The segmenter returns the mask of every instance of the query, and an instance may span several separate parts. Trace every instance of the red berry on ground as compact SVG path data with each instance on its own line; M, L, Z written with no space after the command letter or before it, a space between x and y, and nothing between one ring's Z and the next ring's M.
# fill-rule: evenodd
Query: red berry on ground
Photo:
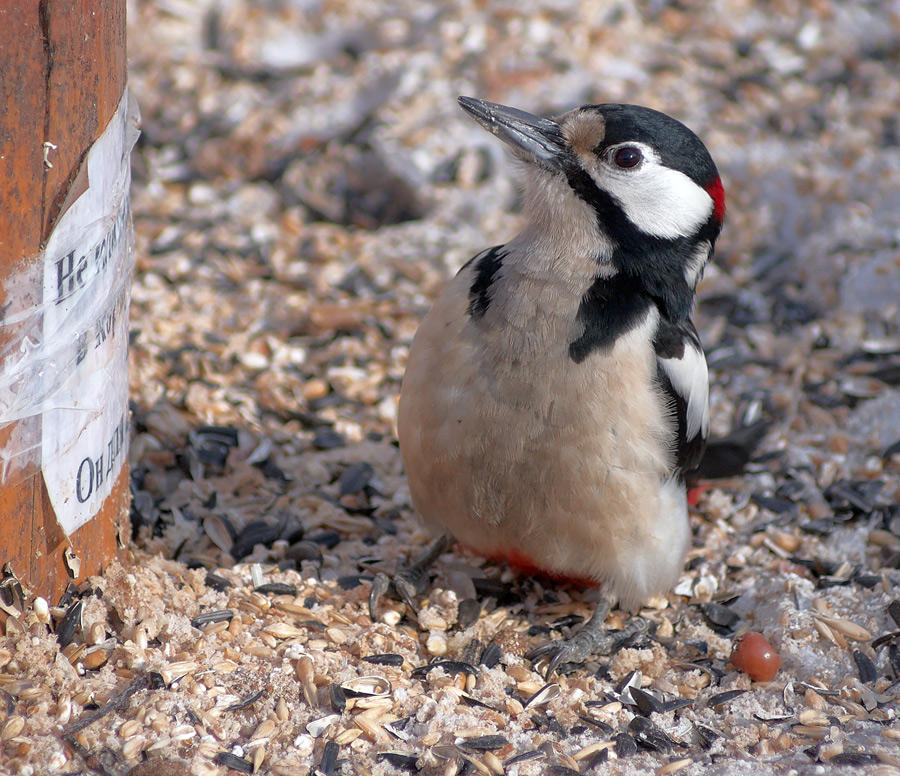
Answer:
M753 681L768 681L774 678L781 666L781 661L780 657L773 647L769 644L763 635L757 632L748 632L735 642L730 659L735 668L749 675Z

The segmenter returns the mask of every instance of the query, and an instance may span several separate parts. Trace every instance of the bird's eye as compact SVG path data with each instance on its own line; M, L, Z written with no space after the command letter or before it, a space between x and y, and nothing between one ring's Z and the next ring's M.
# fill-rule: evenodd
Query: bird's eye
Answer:
M643 159L642 153L637 147L625 146L616 151L614 157L614 162L618 167L626 169L633 168L640 164Z

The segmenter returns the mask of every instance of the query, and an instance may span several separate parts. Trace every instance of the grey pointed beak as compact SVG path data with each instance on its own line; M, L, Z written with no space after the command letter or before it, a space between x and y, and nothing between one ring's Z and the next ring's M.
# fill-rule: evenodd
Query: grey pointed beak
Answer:
M515 148L524 150L554 169L563 169L568 157L565 139L562 135L560 126L554 121L514 108L484 101L476 98L461 96L457 99L461 107L487 130Z

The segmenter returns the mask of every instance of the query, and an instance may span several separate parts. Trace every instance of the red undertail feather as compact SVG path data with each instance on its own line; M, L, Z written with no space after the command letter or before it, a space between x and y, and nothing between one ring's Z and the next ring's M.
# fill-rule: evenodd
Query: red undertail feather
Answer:
M570 583L579 587L597 587L600 583L594 579L586 577L571 576L545 570L517 549L508 549L489 554L479 552L472 548L468 548L476 554L482 555L492 562L505 563L517 569L522 573L529 576L538 576L556 582Z

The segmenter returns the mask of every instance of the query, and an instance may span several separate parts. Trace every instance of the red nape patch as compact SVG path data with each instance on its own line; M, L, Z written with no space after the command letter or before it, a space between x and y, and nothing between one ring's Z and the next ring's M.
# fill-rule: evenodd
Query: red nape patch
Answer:
M575 577L548 571L542 569L529 558L516 549L502 550L496 553L486 554L473 550L474 553L482 555L492 562L505 563L517 569L525 575L542 577L551 581L569 583L581 587L599 587L599 582L591 578Z
M714 181L704 188L714 201L714 208L713 215L720 224L723 223L726 210L725 199L725 191L720 177L717 177Z

